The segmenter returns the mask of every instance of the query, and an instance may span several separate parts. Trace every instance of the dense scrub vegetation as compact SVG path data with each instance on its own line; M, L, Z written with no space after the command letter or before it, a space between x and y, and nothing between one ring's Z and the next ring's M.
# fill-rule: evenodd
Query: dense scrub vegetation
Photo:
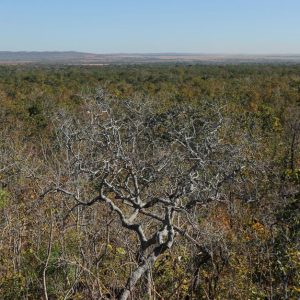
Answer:
M0 278L0 299L113 299L120 295L134 271L147 262L148 268L131 290L131 299L299 299L300 292L300 66L244 65L235 66L155 65L85 67L75 66L28 66L0 66L0 69ZM145 235L157 234L162 240L144 243L141 237L121 215L111 201L126 214L138 212L137 223L143 225Z

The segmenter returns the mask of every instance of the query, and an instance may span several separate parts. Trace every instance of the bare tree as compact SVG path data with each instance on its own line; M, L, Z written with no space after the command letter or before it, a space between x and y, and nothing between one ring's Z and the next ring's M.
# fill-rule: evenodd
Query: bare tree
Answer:
M198 207L212 201L229 201L228 191L237 192L236 185L244 191L245 177L240 175L247 169L247 160L241 150L242 146L232 145L226 126L227 122L222 116L220 107L211 103L206 103L199 107L185 106L177 106L161 112L151 101L117 101L106 96L97 95L96 101L91 100L86 102L81 120L64 113L59 114L55 122L57 127L57 142L53 154L56 158L56 167L53 167L53 178L47 193L61 193L68 202L69 210L67 216L74 214L79 207L89 207L103 202L117 215L122 228L134 233L137 238L136 268L129 275L127 282L118 299L127 299L141 278L147 277L149 286L151 279L148 275L158 257L172 247L178 235L201 247L201 241L194 236L198 229L197 212ZM239 180L239 185L232 184Z

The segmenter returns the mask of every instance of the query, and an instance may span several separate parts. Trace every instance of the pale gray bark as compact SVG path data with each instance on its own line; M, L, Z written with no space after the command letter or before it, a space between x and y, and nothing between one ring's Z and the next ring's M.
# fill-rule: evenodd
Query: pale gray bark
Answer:
M156 247L153 251L147 258L143 259L143 261L134 271L130 276L122 293L119 298L121 300L125 300L129 297L131 292L134 288L137 283L141 278L141 277L145 275L147 271L151 269L159 256L172 247L174 239L174 232L173 228L169 228L168 236L168 240L164 243Z

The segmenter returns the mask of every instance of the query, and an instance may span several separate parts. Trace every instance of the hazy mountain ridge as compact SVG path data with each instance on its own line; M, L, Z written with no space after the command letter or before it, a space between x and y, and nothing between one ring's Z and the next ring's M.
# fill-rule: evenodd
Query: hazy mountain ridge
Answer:
M0 51L0 63L4 64L15 63L54 63L77 64L99 64L122 63L144 63L167 62L213 63L293 63L300 63L300 55L249 55L209 54L169 53L148 53L144 54L138 53L132 53L128 54L124 53L116 54L99 54L70 51L61 52L57 51L33 52L21 51L17 52L7 51Z

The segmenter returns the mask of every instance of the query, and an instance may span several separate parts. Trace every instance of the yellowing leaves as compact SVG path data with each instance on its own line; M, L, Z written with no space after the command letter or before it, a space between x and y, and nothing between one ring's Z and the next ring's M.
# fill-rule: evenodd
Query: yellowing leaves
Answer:
M126 253L125 249L121 247L118 247L117 246L116 251L119 255L125 255Z
M268 233L268 229L261 223L257 221L253 223L252 226L251 226L254 231L260 238L264 238L267 237Z

